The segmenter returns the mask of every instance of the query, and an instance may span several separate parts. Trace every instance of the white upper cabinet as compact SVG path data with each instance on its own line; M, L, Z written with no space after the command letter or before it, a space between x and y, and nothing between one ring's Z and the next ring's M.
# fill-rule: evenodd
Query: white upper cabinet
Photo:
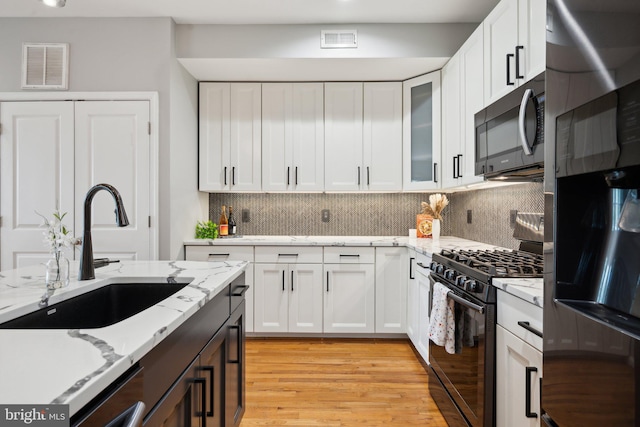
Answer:
M200 83L199 149L199 190L204 191L260 191L261 184L261 83Z
M266 191L322 191L324 187L324 158L323 83L264 83L262 87L262 189Z
M546 2L538 0L502 0L487 17L484 21L485 71L485 104L488 105L508 93L520 84L529 80L545 70Z
M403 190L432 190L440 187L441 162L440 164L441 131L440 71L436 71L403 82Z
M400 191L402 187L402 82L383 82L381 83L325 83L325 191Z
M363 83L325 83L325 191L354 191L359 190L362 184L363 120Z
M402 187L402 82L383 82L381 83L364 83L363 157L364 166L361 189L379 191L401 191Z
M483 108L484 97L483 76L483 28L482 23L467 40L460 49L449 61L442 70L442 88L443 96L442 100L443 118L442 141L442 156L443 166L442 187L449 188L483 181L483 176L475 176L475 128L474 115Z

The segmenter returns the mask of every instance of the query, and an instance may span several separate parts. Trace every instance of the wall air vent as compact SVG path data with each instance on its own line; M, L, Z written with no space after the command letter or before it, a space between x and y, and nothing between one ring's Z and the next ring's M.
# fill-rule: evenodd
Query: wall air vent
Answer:
M357 48L357 30L321 30L321 48Z
M58 43L54 44L46 43L23 43L22 80L21 87L24 89L51 89L64 90L68 89L68 44L64 43Z

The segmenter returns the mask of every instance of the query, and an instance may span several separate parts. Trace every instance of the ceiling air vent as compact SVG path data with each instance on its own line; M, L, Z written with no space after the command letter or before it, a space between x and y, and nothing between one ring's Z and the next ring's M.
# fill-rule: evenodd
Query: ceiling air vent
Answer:
M50 43L23 43L23 56L22 79L21 87L24 89L55 89L64 90L68 88L68 44L64 43L48 44Z
M321 30L321 48L357 48L357 30Z

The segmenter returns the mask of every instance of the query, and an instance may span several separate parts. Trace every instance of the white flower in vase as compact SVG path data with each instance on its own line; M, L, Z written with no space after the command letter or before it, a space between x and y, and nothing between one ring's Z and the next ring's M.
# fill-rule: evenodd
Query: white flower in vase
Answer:
M44 219L43 226L47 228L43 233L44 237L43 241L53 255L53 259L49 260L46 265L46 276L45 281L48 289L53 289L67 286L69 282L69 261L62 254L63 248L72 247L80 241L74 237L72 232L62 222L66 214L55 210L52 219L47 219L44 215L35 212Z

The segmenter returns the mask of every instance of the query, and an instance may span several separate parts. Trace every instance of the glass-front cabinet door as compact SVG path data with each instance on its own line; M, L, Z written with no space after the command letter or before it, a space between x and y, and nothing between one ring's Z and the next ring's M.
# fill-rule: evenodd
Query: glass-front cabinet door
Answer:
M441 118L440 71L436 71L403 82L403 190L432 190L440 187L441 167L440 159L441 153Z

